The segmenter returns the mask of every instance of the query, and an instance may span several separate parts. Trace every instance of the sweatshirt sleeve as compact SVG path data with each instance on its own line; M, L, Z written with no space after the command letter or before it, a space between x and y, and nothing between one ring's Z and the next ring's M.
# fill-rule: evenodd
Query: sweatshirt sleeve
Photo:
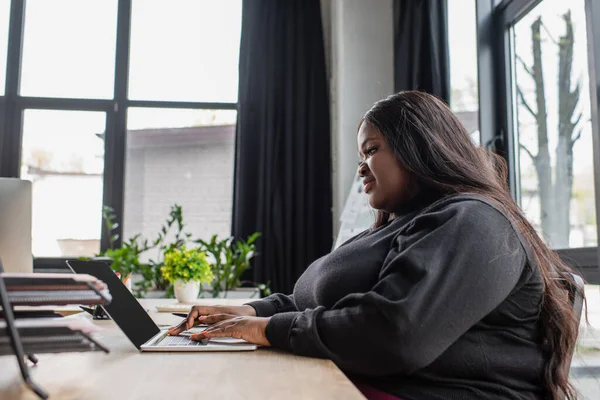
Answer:
M474 199L444 206L421 214L397 235L381 269L379 280L370 292L351 294L343 298L330 309L319 307L299 312L283 312L273 316L266 329L266 335L272 346L290 351L299 355L330 359L347 372L368 375L406 374L425 367L438 357L466 331L497 307L516 286L526 263L526 254L517 234L505 216L487 204Z
M251 306L255 309L257 317L269 317L278 313L294 311L298 311L293 298L293 295L287 295L276 293L262 299L245 304Z

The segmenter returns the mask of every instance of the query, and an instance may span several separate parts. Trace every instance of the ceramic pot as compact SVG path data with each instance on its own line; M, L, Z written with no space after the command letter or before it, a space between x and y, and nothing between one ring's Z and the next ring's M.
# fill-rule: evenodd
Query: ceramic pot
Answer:
M183 303L188 304L194 303L198 297L200 289L200 282L192 280L185 282L180 279L176 279L174 283L174 292L175 296L179 303Z

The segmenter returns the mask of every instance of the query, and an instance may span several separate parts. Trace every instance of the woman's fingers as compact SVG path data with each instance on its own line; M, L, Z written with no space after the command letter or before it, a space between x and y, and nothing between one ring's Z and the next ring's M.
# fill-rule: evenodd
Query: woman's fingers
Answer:
M187 326L188 320L186 319L176 326L171 328L167 333L167 334L172 335L177 335L182 332L188 329Z
M201 316L196 320L200 323L209 324L213 324L227 320L235 318L236 316L232 314L227 314L223 313L221 314L217 314Z
M170 335L177 335L186 330L190 329L201 322L197 319L204 314L201 313L205 311L207 307L202 307L194 306L188 314L185 320L184 320L179 324L175 327L166 332Z
M195 324L197 319L202 316L207 314L208 310L208 307L200 306L194 306L190 311L188 314L186 321L186 330L192 328Z
M237 324L243 320L239 317L234 317L234 318L218 323L208 328L204 331L198 334L191 335L189 339L198 341L209 338L222 337L231 337L243 339L244 338L244 334L243 330L244 324Z
M197 319L205 315L215 313L215 307L199 306L194 306L190 311L187 316L185 320L180 323L174 330L170 330L167 334L173 335L177 335L182 332L191 328L200 323L205 323Z
M215 307L195 306L192 309L185 320L184 320L178 325L166 332L170 335L177 335L186 330L190 329L194 326L200 324L213 324L231 319L236 317L235 315L223 313L214 313L218 311Z
M190 338L198 341L206 339L222 337L230 337L239 339L243 339L249 342L265 346L270 346L270 342L266 337L266 326L271 318L247 317L237 317L214 324L199 334L192 335Z
M198 334L194 334L190 336L190 340L200 341L205 339L223 337L237 337L241 338L240 334L236 331L235 327L225 327L223 328L206 330Z

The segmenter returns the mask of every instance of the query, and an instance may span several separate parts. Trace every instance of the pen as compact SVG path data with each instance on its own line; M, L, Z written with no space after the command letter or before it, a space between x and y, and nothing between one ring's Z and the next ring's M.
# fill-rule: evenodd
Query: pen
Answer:
M172 315L180 317L187 318L188 314L186 313L181 313L175 312L170 314L172 314Z
M133 273L129 273L125 278L124 277L123 284L126 284L127 282L130 278L132 274Z

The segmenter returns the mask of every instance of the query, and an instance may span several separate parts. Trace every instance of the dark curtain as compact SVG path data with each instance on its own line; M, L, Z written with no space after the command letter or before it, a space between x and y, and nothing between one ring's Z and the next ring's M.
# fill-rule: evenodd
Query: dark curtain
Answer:
M395 80L395 91L418 89L437 96L449 103L450 95L450 85L447 26L447 0L394 0L394 19L395 51L394 58Z
M319 0L244 0L243 7L240 55L238 113L236 140L236 156L232 229L234 238L245 238L257 230L262 234L257 246L258 255L254 260L252 269L246 277L260 283L269 283L273 291L291 293L294 283L310 263L330 250L332 244L330 127L327 79Z

